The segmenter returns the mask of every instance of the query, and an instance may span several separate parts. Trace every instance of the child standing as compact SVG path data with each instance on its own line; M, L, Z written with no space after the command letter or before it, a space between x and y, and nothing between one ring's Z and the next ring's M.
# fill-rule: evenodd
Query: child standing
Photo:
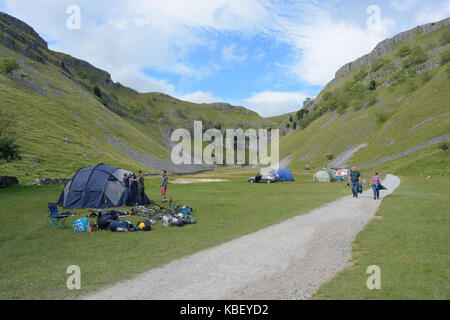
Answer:
M167 202L166 194L167 190L168 179L166 170L162 170L161 177L161 181L160 186L161 194L163 197L163 201L161 202Z

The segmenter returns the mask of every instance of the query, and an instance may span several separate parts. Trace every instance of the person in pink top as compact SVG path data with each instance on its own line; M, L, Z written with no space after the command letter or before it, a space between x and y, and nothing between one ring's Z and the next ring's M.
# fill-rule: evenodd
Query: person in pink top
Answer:
M380 187L382 183L380 177L377 172L373 172L371 180L371 183L374 195L374 200L380 199L379 198L379 193Z

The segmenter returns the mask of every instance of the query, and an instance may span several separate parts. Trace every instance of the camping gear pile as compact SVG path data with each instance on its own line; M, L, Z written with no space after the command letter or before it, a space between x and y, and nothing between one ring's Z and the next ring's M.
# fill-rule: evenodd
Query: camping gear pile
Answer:
M192 213L193 209L191 207L187 206L177 206L171 205L172 207L168 209L170 210L174 210L170 213L166 214L161 218L162 221L162 225L166 227L173 226L181 227L187 224L196 224L196 220L193 218Z
M196 224L196 221L192 215L193 209L189 206L172 204L172 199L169 206L170 207L166 208L157 205L145 206L137 206L130 211L124 210L91 209L90 214L83 218L79 218L72 223L72 228L74 232L94 232L101 230L116 232L125 232L148 231L152 231L152 225L158 224L157 220L160 220L162 225L167 227L172 226L176 226L181 227L187 224ZM47 219L49 224L53 229L68 228L66 224L67 218L76 214L66 215L58 215L56 204L49 204L48 215ZM129 221L119 219L122 217L129 217L138 215L143 218L134 225ZM57 212L51 218L51 210ZM96 219L95 221L89 222L89 219Z

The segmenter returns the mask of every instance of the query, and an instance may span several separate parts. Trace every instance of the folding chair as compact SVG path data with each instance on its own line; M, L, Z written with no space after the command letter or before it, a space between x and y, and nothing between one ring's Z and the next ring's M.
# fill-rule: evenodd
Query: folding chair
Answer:
M48 203L47 214L47 229L52 229L56 230L62 228L67 229L66 221L69 216L70 215L61 214L59 213L57 204L53 203Z

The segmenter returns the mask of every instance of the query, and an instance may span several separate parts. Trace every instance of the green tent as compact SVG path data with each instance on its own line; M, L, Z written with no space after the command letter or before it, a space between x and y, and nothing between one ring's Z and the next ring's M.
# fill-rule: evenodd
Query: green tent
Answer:
M336 177L334 173L330 170L325 170L319 170L314 176L314 182L328 183L336 180Z

